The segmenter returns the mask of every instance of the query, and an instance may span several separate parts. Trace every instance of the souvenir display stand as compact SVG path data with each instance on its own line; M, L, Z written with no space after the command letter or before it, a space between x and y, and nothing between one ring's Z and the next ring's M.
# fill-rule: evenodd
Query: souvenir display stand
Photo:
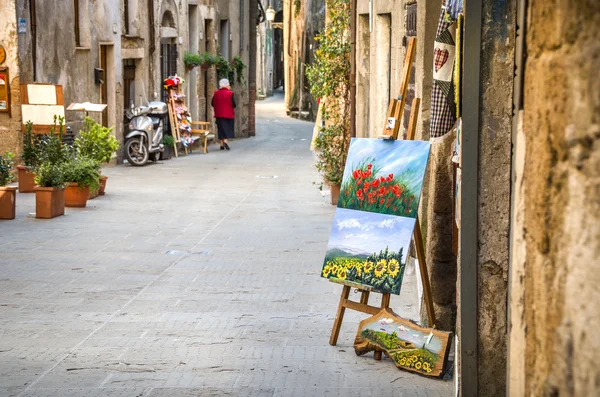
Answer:
M346 281L331 279L329 281L344 285L342 291L330 339L330 345L336 345L346 308L372 315L378 314L383 309L389 309L391 293L379 292L367 286ZM397 139L402 112L404 106L406 91L410 77L410 67L405 66L412 64L416 44L415 39L411 38L405 64L403 80L400 90L401 100L392 100L388 114L388 122L393 118L393 123L389 123L391 128L384 132L379 139ZM423 286L423 290L430 328L434 327L436 322L434 311L422 237L419 220L417 215L413 236ZM420 102L420 98L414 98L412 105L407 133L407 140L414 140ZM381 307L370 306L368 303L371 292L382 293ZM362 294L359 302L351 301L349 297L351 287ZM381 351L375 351L375 359L381 359Z
M190 110L185 105L185 96L180 88L183 83L180 77L174 76L165 80L165 88L167 91L167 101L169 113L170 126L174 140L174 148L175 156L178 157L177 143L183 146L185 154L191 153L193 144L196 140L201 139L203 144L204 153L208 153L207 146L209 139L214 139L214 135L210 133L210 122L192 121Z

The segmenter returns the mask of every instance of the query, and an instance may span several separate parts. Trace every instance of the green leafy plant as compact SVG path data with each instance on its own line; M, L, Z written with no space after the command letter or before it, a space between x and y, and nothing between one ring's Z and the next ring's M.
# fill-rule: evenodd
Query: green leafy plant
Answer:
M13 172L14 164L13 160L14 154L7 151L4 155L0 156L0 187L5 186L12 182L14 178Z
M64 131L64 117L60 116L54 116L54 125L49 133L38 137L39 141L39 147L38 164L36 167L35 172L37 172L37 168L44 164L62 164L69 160L71 156L71 152L68 146L63 144L62 139L62 135Z
M80 157L86 157L95 160L99 163L107 163L118 150L119 144L115 137L111 135L112 129L102 126L89 117L85 117L84 128L80 132L79 137L75 139L74 145Z
M219 55L215 57L216 61L215 62L217 74L218 79L228 78L230 82L234 80L234 70L232 66L226 59Z
M99 164L96 160L84 157L74 157L68 162L64 164L63 177L65 182L77 183L80 189L88 187L93 191L97 190L100 186L100 181Z
M237 56L232 59L231 65L236 75L236 81L240 84L242 84L244 80L244 77L243 73L247 66L244 63L241 57Z
M214 65L216 61L216 60L215 56L214 56L208 52L204 52L199 55L200 59L200 65L204 67L208 67Z
M65 163L42 163L37 168L35 172L35 182L37 186L44 187L64 187L65 183L64 179L64 175Z
M166 146L168 147L172 147L173 146L175 142L174 138L170 135L165 135L164 134L162 143Z
M184 57L184 64L189 68L197 67L197 66L201 65L202 61L200 54L188 52L185 52Z
M350 52L351 48L349 40L350 16L350 0L326 0L328 23L324 31L315 38L319 44L319 48L315 51L315 61L312 65L308 65L306 73L312 95L323 100L321 115L324 122L315 141L315 145L318 151L317 168L330 184L341 185L350 139Z
M32 132L33 124L31 121L26 121L26 131L23 137L23 143L21 157L24 166L31 170L35 169L39 165L40 155L40 136Z

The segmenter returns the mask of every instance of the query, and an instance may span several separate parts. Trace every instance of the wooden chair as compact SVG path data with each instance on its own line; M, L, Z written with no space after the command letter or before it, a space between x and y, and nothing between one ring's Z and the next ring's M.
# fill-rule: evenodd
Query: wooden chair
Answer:
M211 131L211 122L193 121L191 122L192 128L191 132L193 137L198 137L202 140L204 151L204 153L208 153L207 146L209 138L214 143L215 135ZM190 145L189 150L192 151L192 145Z

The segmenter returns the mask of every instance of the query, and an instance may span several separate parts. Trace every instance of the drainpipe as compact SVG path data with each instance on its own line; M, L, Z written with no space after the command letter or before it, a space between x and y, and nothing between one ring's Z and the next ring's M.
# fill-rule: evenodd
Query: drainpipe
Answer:
M462 182L460 202L461 208L460 251L460 330L459 352L460 362L460 377L459 396L464 397L476 397L478 393L478 210L478 188L480 101L480 70L482 19L482 0L465 0L464 58L463 75L470 77L463 79L462 144Z
M30 0L30 18L31 22L32 46L33 75L33 82L37 82L37 32L36 9L36 0Z

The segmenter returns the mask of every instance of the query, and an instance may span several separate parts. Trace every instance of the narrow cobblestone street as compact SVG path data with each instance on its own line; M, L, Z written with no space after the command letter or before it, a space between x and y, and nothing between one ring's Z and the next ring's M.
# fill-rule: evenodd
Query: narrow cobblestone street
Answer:
M0 222L0 396L152 396L451 396L454 381L433 380L397 370L390 360L374 361L371 354L357 358L352 347L358 321L366 316L347 312L337 348L327 345L341 287L318 277L335 209L312 183L320 180L309 147L313 124L285 117L280 95L257 104L257 137L231 142L231 152L221 152L215 144L208 155L194 154L140 168L120 166L103 170L109 177L106 196L90 201L86 209L67 209L65 216L50 220L36 220L31 214L35 209L34 195L17 195L17 220ZM417 319L415 271L408 267L401 296L391 298L394 310L405 317Z

